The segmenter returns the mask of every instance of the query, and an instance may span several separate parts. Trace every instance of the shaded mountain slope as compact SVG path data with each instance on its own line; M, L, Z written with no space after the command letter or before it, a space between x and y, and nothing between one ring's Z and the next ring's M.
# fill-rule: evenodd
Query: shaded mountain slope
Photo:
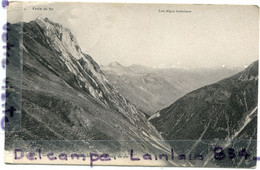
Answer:
M178 100L170 106L158 112L158 117L150 120L163 135L167 139L196 139L205 130L204 126L208 123L210 123L209 127L203 138L207 139L220 138L224 139L228 134L230 135L234 134L235 130L239 128L239 122L243 122L247 112L249 112L257 107L257 96L258 74L258 63L256 62L243 71L229 78L227 78L214 84L203 87L188 94ZM186 133L186 129L191 129L191 133ZM215 133L210 133L211 130Z
M190 141L187 147L189 152L196 150L203 150L202 143L206 144L205 150L209 150L209 145L215 146L220 145L225 148L230 147L237 150L243 148L243 147L251 151L251 154L256 154L257 125L258 77L258 60L241 72L218 82L201 88L191 92L178 100L168 107L157 112L157 114L150 118L150 121L162 135L166 140L186 140ZM226 162L216 161L216 164L221 165L230 166L230 167L239 165L243 167L254 166L256 162L244 162L240 160ZM207 158L212 160L212 157ZM207 165L207 160L204 164Z

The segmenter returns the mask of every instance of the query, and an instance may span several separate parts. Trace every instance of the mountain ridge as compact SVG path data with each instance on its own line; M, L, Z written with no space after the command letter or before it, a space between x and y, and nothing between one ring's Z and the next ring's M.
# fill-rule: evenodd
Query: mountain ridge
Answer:
M226 104L222 102L223 101L227 100L231 97L231 93L227 91L216 90L222 86L226 88L231 90L233 88L239 88L239 84L236 83L246 83L257 82L258 78L258 61L256 61L253 63L244 70L230 77L224 79L212 84L202 87L191 92L187 94L168 107L163 109L156 114L160 115L168 109L172 108L175 105L181 101L186 100L189 98L196 97L200 97L197 95L201 93L202 96L207 95L204 93L200 92L208 89L215 92L209 95L205 98L205 102L213 102L216 104ZM257 93L252 93L253 97L257 97ZM155 124L157 120L150 119L150 120L154 121ZM256 104L257 98L255 101L254 99L254 104ZM231 86L227 86L230 82ZM257 90L258 89L254 89L254 92ZM196 107L196 105L193 106ZM246 106L247 105L243 106L246 107Z
M209 146L221 146L225 149L230 148L237 150L244 148L253 155L256 155L257 135L258 88L258 59L241 72L212 84L204 86L185 95L167 107L159 111L153 116L149 120L161 134L165 140L173 141L178 140L191 141L187 145L188 153L201 150L204 152L209 149ZM254 161L237 159L232 162L219 162L215 161L215 163L221 166L229 166L231 167L237 164L242 167L252 166L256 165ZM213 157L209 157L205 162L204 166L206 166L209 161L213 159Z
M165 142L157 142L163 139L156 130L147 120L144 114L138 111L135 106L128 101L115 90L109 83L96 62L88 55L83 53L77 43L75 38L70 31L62 26L47 19L39 18L28 23L9 24L9 43L13 44L17 47L10 50L11 57L9 62L7 74L14 89L9 89L12 95L7 99L9 104L14 103L21 103L21 108L17 111L21 113L21 130L17 132L6 133L6 142L5 149L9 150L16 145L15 140L21 140L19 146L29 150L34 146L42 147L46 151L50 150L54 151L63 149L72 152L74 147L81 150L96 152L105 151L113 153L117 152L121 153L133 148L138 152L154 152L170 151L170 146ZM81 145L74 146L73 144L74 140L82 141ZM64 142L52 144L56 140L61 140ZM12 123L8 123L6 128L11 128ZM88 142L88 140L98 141L96 143ZM14 97L17 93L21 96ZM16 68L22 69L16 72ZM35 141L32 145L29 141ZM14 83L19 80L21 83ZM50 141L45 143L41 141Z

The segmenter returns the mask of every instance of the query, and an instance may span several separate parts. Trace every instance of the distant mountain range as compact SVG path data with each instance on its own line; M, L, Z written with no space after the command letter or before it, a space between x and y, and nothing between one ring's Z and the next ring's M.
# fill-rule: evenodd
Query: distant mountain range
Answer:
M125 97L134 104L141 110L149 117L155 113L159 110L164 108L168 106L181 97L191 91L206 85L214 83L222 79L232 75L244 69L239 67L230 68L224 67L212 68L214 69L206 68L195 68L191 69L175 68L168 68L164 69L147 67L148 66L137 65L133 65L126 67L117 62L114 62L106 66L102 66L101 68L111 84Z

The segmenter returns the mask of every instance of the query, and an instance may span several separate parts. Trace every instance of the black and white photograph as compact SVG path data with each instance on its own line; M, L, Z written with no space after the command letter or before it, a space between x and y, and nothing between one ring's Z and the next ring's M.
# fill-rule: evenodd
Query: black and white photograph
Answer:
M257 154L258 68L259 42L259 8L255 5L201 5L122 3L48 2L26 2L12 1L7 8L8 34L7 49L5 143L5 162L12 164L52 164L134 166L178 167L255 168L258 159Z

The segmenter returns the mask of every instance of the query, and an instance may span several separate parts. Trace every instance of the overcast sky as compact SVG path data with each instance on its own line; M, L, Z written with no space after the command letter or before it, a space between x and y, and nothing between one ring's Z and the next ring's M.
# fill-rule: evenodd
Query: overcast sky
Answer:
M9 6L8 17L9 22L13 23L21 20L27 22L39 17L43 18L47 17L53 21L61 24L70 29L75 36L82 50L93 57L99 64L106 65L112 62L117 61L123 65L140 64L150 66L175 65L179 67L216 67L224 65L232 67L248 65L258 59L258 8L255 6L250 6L190 5L168 5L114 4L76 3L52 3L46 4L29 2L21 8L21 5L17 6L13 3ZM53 10L44 11L42 10L32 10L33 7L44 7L53 8ZM162 10L171 10L176 12L169 13ZM177 12L176 10L190 11L192 12ZM24 11L19 13L18 9Z

